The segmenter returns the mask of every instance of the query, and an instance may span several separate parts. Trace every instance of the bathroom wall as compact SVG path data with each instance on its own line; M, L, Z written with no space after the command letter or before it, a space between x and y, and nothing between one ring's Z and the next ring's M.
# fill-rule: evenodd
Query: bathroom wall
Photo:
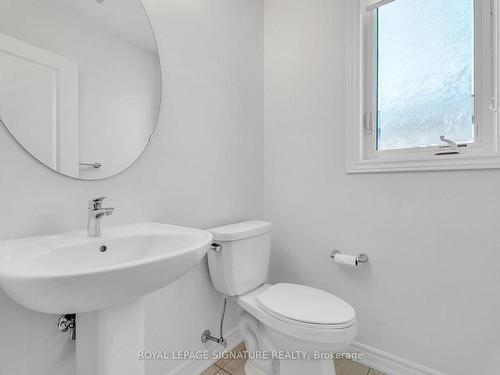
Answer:
M356 308L360 324L359 342L451 375L491 375L499 371L493 362L498 356L500 324L500 274L498 270L500 259L498 236L500 225L498 218L500 170L349 175L345 174L346 68L346 11L349 0L265 0L265 216L273 222L273 258L271 272L274 281L292 281L323 288L344 298ZM329 253L334 247L352 255L365 250L370 256L369 265L353 270L329 262Z
M80 182L61 176L36 163L0 127L0 239L81 229L85 227L87 202L90 198L102 195L110 197L105 204L116 208L115 214L104 221L103 226L149 220L203 228L262 216L263 188L263 139L262 135L263 103L263 2L258 0L144 0L156 32L163 69L164 85L163 106L157 130L150 146L140 160L124 173L111 179L98 182ZM147 297L146 345L151 350L195 349L202 347L198 340L203 329L217 329L222 302L211 286L206 264L202 264L178 282ZM40 314L23 309L0 291L0 375L70 375L74 373L74 345L66 335L60 335L55 328L57 316ZM147 363L148 375L164 375L179 363L167 361ZM228 330L235 326L234 305L226 325Z

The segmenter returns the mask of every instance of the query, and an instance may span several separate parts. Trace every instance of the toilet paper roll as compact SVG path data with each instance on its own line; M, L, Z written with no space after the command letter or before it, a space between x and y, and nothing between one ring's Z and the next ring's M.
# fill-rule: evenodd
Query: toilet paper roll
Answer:
M356 256L353 256L341 254L336 254L334 258L334 260L336 263L349 265L352 266L356 266L358 265L357 258Z

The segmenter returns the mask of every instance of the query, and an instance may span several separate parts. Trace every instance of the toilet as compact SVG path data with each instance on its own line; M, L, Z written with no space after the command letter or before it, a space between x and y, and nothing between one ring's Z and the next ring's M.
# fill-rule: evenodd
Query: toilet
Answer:
M356 312L348 303L333 295L321 290L302 285L288 283L266 284L267 279L271 246L271 223L263 221L248 221L209 229L214 238L214 245L207 255L211 279L216 290L227 296L235 296L238 305L244 310L239 317L238 326L249 352L249 357L245 366L245 375L301 375L306 374L323 375L335 375L335 369L332 353L339 353L346 349L354 339L357 333Z

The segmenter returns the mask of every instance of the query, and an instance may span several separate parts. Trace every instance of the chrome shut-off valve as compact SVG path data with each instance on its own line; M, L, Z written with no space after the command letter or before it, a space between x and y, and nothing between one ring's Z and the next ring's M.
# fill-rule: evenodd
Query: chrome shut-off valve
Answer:
M58 330L64 333L68 331L72 340L76 340L76 315L74 314L65 314L60 317L58 321Z

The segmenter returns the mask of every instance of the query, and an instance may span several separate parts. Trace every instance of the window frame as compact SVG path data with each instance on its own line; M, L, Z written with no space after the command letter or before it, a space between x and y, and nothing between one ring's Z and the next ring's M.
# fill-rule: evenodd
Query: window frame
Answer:
M442 147L436 146L409 148L390 150L377 150L377 123L375 117L377 113L377 50L376 46L377 40L377 10L366 11L366 0L351 0L348 9L349 36L347 46L348 63L347 68L348 77L347 100L347 145L346 170L349 173L432 170L467 169L500 168L500 137L498 129L498 118L496 109L498 60L497 11L498 0L475 0L475 34L474 38L475 50L475 142L459 149L460 153L453 155L435 155L439 151L443 151Z

